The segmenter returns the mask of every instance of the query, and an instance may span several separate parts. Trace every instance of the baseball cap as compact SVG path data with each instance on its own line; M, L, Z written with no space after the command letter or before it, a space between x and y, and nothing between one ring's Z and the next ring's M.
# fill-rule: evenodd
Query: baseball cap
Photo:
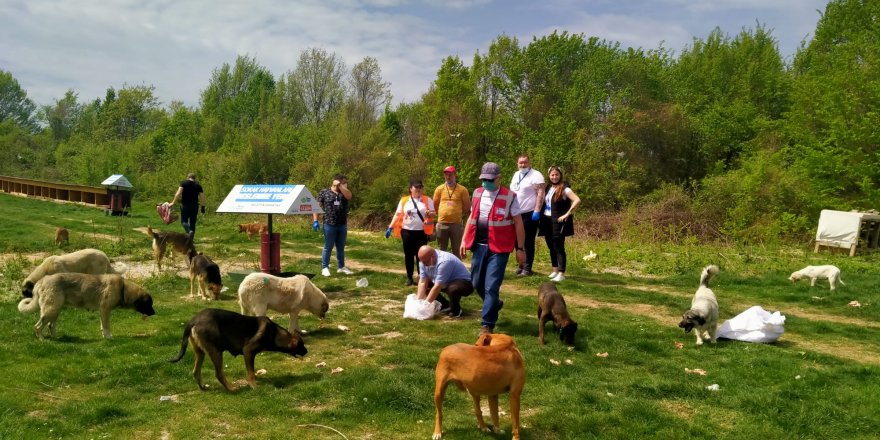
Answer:
M447 172L454 173L456 172L456 168L453 166L448 166L443 169L443 172Z
M481 173L479 177L481 179L494 179L500 176L500 166L493 162L488 162L483 165L481 169Z

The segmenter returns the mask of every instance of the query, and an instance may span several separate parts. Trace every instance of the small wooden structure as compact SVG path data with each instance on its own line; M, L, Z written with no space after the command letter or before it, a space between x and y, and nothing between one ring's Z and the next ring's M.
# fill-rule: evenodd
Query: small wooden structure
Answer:
M37 198L48 199L64 202L78 203L93 207L105 209L109 207L110 199L107 188L43 181L6 176L0 176L0 188L3 192Z
M829 210L821 210L819 224L817 229L814 252L819 252L820 246L849 249L849 255L854 256L857 249L875 249L880 248L880 214L873 212L849 212Z

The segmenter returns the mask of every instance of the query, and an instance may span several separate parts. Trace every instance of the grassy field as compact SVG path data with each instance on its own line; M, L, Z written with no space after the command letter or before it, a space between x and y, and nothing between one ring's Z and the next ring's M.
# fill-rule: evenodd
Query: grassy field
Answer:
M351 231L347 248L347 263L357 274L313 279L332 301L323 329L315 317L305 312L300 320L309 354L301 360L272 352L259 355L255 366L266 370L255 390L223 391L207 361L204 372L210 390L199 391L191 375L193 352L174 365L165 361L177 353L184 323L205 306L239 311L234 285L216 302L189 299L189 280L182 277L183 263L158 274L151 260L150 239L135 228L181 229L179 224L161 225L151 206L137 205L131 217L108 217L97 209L0 195L0 408L0 439L196 439L200 438L303 439L430 439L433 427L433 371L439 351L448 344L475 341L479 328L479 298L475 295L464 299L465 317L421 322L401 319L405 294L401 242L386 239L378 232ZM521 279L509 272L501 290L505 305L496 331L512 335L526 358L527 380L522 402L522 439L758 439L835 439L876 438L880 432L880 370L879 255L813 254L807 245L787 248L723 247L692 243L686 246L615 242L572 242L568 278L560 287L580 328L573 351L551 338L543 348L537 342L536 291L549 269L546 247L539 243L537 276ZM113 339L102 340L97 313L67 308L58 319L58 339L36 340L31 329L38 315L18 313L19 282L44 256L94 246L131 267L128 276L143 284L154 297L157 314L146 321L129 309L112 312ZM722 321L755 304L787 315L786 332L778 343L767 345L720 340L716 345L699 347L676 326L697 285L701 268L712 262L722 269L711 285L719 299ZM259 243L238 233L235 224L263 218L234 215L200 217L197 248L219 262L222 269L258 269ZM319 273L322 238L311 231L305 218L276 218L276 230L282 233L283 271ZM508 398L501 398L503 436L478 432L468 395L450 386L445 403L444 439L509 438ZM846 286L831 295L825 283L811 289L808 282L789 283L788 274L808 264L834 264L841 268ZM245 375L243 359L224 355L227 377L242 386ZM62 250L52 245L53 230L60 225L71 230L71 244ZM370 280L366 289L354 286L360 276ZM582 260L591 249L599 255L598 260ZM707 375L685 373L685 368L706 370ZM269 315L284 327L287 316ZM847 306L856 299L863 307Z

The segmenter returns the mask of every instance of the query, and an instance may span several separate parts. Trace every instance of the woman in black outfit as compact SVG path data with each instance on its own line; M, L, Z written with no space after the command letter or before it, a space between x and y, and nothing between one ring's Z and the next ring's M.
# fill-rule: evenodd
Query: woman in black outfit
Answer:
M545 194L538 235L544 237L550 254L553 271L549 276L551 281L558 282L565 280L566 262L565 237L574 235L573 219L572 213L580 203L580 199L563 179L563 173L559 167L553 166L548 169L548 182L545 187Z

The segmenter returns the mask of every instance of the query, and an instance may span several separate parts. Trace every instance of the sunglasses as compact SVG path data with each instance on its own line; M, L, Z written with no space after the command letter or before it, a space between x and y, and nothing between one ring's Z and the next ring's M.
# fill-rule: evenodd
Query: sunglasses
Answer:
M481 179L482 182L494 182L495 179Z

